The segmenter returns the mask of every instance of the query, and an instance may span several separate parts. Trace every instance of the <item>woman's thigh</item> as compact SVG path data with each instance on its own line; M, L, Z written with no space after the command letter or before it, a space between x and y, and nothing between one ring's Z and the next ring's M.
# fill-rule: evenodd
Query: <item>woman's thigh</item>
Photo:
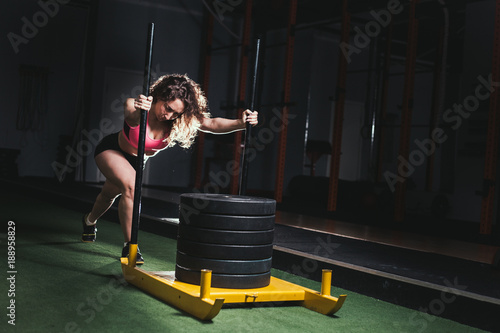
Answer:
M108 190L113 191L113 186L118 189L122 193L128 190L132 190L135 184L135 178L136 174L135 170L120 152L113 150L105 150L96 156L95 159L97 165L99 169L106 178L106 182L110 183L107 187Z

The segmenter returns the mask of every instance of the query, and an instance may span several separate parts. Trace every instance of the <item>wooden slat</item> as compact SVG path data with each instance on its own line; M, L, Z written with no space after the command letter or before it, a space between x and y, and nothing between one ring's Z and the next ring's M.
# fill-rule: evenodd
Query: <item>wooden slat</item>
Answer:
M297 10L297 0L291 0L288 19L287 38L285 62L284 81L283 107L281 111L282 127L279 138L279 142L275 188L275 193L274 198L278 203L282 202L284 179L286 154L287 138L287 122L289 109L289 105L291 98L292 70L295 35L295 29Z
M341 49L339 53L338 71L335 102L334 127L332 142L331 165L329 183L329 190L327 206L327 211L336 211L337 207L338 185L342 138L342 132L344 112L346 84L348 60ZM347 9L347 0L343 0L342 7L341 44L349 45L350 25L350 15Z
M407 161L409 157L409 151L413 105L414 91L415 67L417 46L418 28L418 21L415 16L416 12L416 6L419 0L411 0L410 7L408 29L408 37L406 55L406 62L404 87L402 109L402 117L400 135L400 143L399 156L403 159ZM406 175L400 175L404 180L396 182L395 191L395 199L394 220L400 222L404 220L406 200ZM397 167L399 169L405 169Z
M492 230L492 224L495 206L496 176L498 152L499 129L500 119L498 113L499 90L495 89L491 94L490 99L490 106L488 120L487 139L486 146L484 176L483 195L480 220L480 234L491 234ZM493 43L492 82L500 82L500 0L496 0L495 23Z

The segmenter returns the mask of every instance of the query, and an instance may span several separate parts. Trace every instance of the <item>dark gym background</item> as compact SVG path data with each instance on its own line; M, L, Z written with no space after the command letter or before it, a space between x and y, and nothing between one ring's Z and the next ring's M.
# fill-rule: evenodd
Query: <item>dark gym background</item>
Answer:
M186 73L200 83L204 61L204 16L209 8L215 15L208 92L211 111L214 116L236 117L242 27L245 11L245 2L237 1L224 7L201 1L75 1L50 5L50 1L10 1L1 21L4 36L2 44L3 104L0 143L3 153L3 176L62 178L66 181L98 183L103 181L89 153L100 134L121 128L121 103L126 96L137 95L141 81L147 22L156 22L157 32L154 47L153 70L157 75L174 72ZM439 91L438 125L446 131L447 139L435 149L432 188L426 188L427 162L417 164L407 180L406 212L428 218L443 218L473 222L479 227L484 176L489 99L481 100L477 108L466 117L453 113L454 121L443 122L443 113L473 95L477 86L492 73L492 59L495 1L458 1L442 6L439 1L420 1L416 13L419 23L415 68L413 108L411 123L410 153L420 148L414 143L428 138L434 91ZM384 211L384 222L392 219L393 194L387 186L386 172L397 174L406 54L409 1L350 1L348 7L351 17L351 45L357 48L348 55L338 209ZM299 1L295 28L291 94L283 189L285 198L312 199L326 203L315 208L326 211L327 192L339 56L342 9L340 1ZM289 4L285 1L254 1L252 37L263 32L263 64L258 102L262 123L254 133L260 140L258 154L250 165L248 189L271 197L274 191L279 132L269 129L282 108ZM194 153L175 148L163 152L148 164L144 184L184 189L194 186ZM207 136L204 152L204 175L224 169L223 158L230 159L232 138ZM381 101L387 33L387 25L376 20L373 12L392 24L392 46L388 79L386 115L382 118ZM47 74L33 87L22 86L28 66ZM444 45L445 64L442 79L434 83L437 49ZM311 177L309 146L322 152L315 166L315 178ZM389 3L396 13L387 17ZM385 143L378 149L382 129ZM443 28L445 41L438 41ZM62 172L64 164L74 166ZM365 33L364 39L356 34Z
M384 232L407 231L440 238L444 244L451 239L488 247L486 267L484 257L480 263L489 284L471 268L458 275L470 279L469 286L497 298L498 281L489 265L498 267L499 228L497 172L499 116L498 100L500 81L500 0L289 0L202 0L94 0L6 0L0 14L2 75L0 137L0 178L6 189L16 189L24 195L52 190L45 199L59 202L60 196L93 198L103 179L93 160L93 149L102 136L122 129L123 100L141 93L142 85L147 23L155 22L153 78L168 73L186 73L205 89L213 116L235 118L249 98L239 94L243 82L248 96L254 37L262 37L262 57L256 103L261 123L255 128L246 194L277 199L278 211L331 219L325 229L339 221L357 224L361 239L366 240L364 226L381 227ZM175 219L175 196L182 192L204 191L232 193L230 162L234 159L235 135L203 135L189 151L175 147L162 152L148 162L144 174L144 187L173 196L167 212L164 202L153 208ZM411 265L421 261L430 274L446 265L434 258L412 259L414 254L396 255L393 248L373 249L371 243L352 245L346 240L337 254L349 259L351 249L357 248L361 264L387 265L376 260L392 255ZM283 246L296 240L313 243L318 236L281 227L275 242ZM294 262L294 255L279 253L275 262ZM345 270L343 283L362 281ZM358 285L363 293L382 280ZM455 267L465 267L461 261L447 266L456 278ZM481 318L468 324L489 328ZM153 230L159 226L147 221L143 226ZM303 219L301 227L308 228L312 220ZM396 303L403 304L411 298L402 296ZM462 317L463 309L458 309L453 320ZM378 298L388 290L384 281ZM342 115L343 124L336 121L335 115ZM284 121L287 135L282 138ZM417 298L418 288L412 291Z

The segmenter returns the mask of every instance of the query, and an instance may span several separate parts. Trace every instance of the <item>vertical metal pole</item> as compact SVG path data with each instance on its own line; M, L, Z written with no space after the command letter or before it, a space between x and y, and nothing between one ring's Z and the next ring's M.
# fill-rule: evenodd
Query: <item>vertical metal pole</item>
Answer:
M202 47L202 59L201 63L202 69L201 87L205 94L207 94L209 85L210 77L211 56L211 52L213 37L214 16L205 8L204 13L204 22L203 29L204 35L201 47ZM196 163L194 180L195 188L201 189L203 173L203 157L205 137L205 133L200 131L198 134L196 150Z
M418 21L416 18L416 6L419 0L411 0L410 5L408 32L408 37L406 53L406 60L405 77L403 97L402 108L402 119L400 133L400 144L399 157L407 161L409 157L409 150L411 127L413 105L414 87L415 69L418 29ZM394 219L399 222L403 221L405 212L406 179L406 175L400 175L404 180L398 181L395 187L395 204Z
M245 141L243 148L242 168L241 175L239 191L239 195L245 195L246 193L248 173L248 165L250 161L248 160L249 152L248 148L250 147L252 131L252 127L249 123L246 124ZM259 64L260 52L260 43L261 39L257 38L254 50L255 56L254 66L253 71L252 84L250 96L250 110L255 111L255 99L257 87L257 81Z
M240 119L244 110L241 106L244 102L246 90L247 69L248 65L248 58L252 20L252 12L253 0L247 0L246 5L242 41L240 63L239 90L238 97L238 106L237 117ZM230 186L230 193L235 195L238 194L239 181L242 143L242 134L240 130L234 134L234 145L233 150L234 166L232 170L232 174Z
M429 121L429 138L432 138L432 134L438 123L438 116L440 111L442 95L444 92L442 89L443 64L444 40L445 31L444 27L441 27L438 40L437 52L434 69L433 87L432 104L431 113ZM434 153L427 158L426 179L426 185L425 187L426 191L432 191L434 169L435 155Z
M338 74L337 78L335 110L334 119L334 128L332 140L331 166L330 168L329 189L327 207L327 211L336 211L337 207L338 185L339 174L342 137L342 131L344 111L346 86L346 82L348 62L341 49L339 51ZM350 14L348 11L347 0L343 0L342 8L341 43L349 44L350 26Z
M140 219L141 205L141 199L142 181L144 162L145 144L145 140L147 117L147 110L141 110L140 125L137 158L136 173L133 208L132 227L129 255L129 266L135 266L137 248L138 232ZM149 23L148 30L148 40L144 72L143 93L146 97L149 95L151 68L152 55L154 31L154 23Z
M281 126L282 129L280 133L279 142L276 178L275 185L275 199L278 203L282 202L284 178L285 164L286 155L288 116L288 109L291 98L292 69L293 63L293 58L295 35L295 30L297 11L297 0L291 0L290 3L287 33L287 40L285 64L284 79L283 107L281 114L282 123Z
M498 155L500 115L498 114L500 91L497 89L491 92L486 145L483 193L480 222L480 234L491 234L492 230L492 224L495 205L496 180L496 176ZM500 82L500 0L496 0L495 23L493 43L492 82Z
M370 50L369 71L367 81L368 81L367 86L370 90L370 93L366 95L368 99L366 111L369 121L365 122L369 129L368 132L370 136L369 157L368 169L369 179L374 180L376 176L377 163L376 154L376 145L378 141L377 135L380 119L378 112L379 91L381 82L380 77L380 60L379 47L380 40L376 38L370 43Z
M385 140L387 129L386 125L387 115L388 94L389 86L389 79L391 60L392 45L393 31L393 21L392 19L388 27L386 37L386 43L384 59L382 79L382 86L380 108L381 126L379 126L379 137L377 153L378 155L378 160L376 177L376 181L378 182L382 181L383 160L385 144Z

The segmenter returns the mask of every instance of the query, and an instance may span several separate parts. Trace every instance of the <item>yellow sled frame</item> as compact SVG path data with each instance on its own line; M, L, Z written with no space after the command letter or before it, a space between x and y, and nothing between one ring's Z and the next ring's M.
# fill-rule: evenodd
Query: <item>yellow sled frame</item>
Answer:
M331 270L323 270L322 274L321 291L318 292L271 276L270 284L264 288L242 289L211 288L211 270L202 270L200 285L189 284L176 280L173 271L165 272L148 272L130 263L127 258L122 258L121 263L124 276L127 282L135 286L173 306L188 313L201 320L211 320L218 314L224 303L286 302L290 301L297 302L302 306L325 315L332 315L340 309L346 299L346 295L341 295L337 298L330 295L331 291L331 280L332 274ZM130 262L135 264L137 251L137 244L130 244Z

